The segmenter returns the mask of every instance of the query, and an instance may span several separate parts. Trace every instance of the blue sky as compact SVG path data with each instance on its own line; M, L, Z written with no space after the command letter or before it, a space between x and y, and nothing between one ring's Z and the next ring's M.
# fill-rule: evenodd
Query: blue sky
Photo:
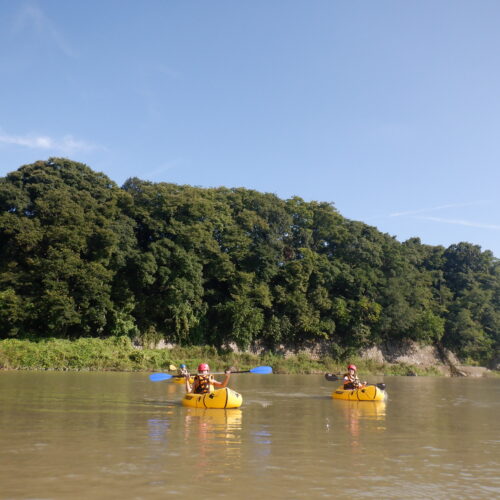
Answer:
M332 202L343 216L368 223L402 241L417 235L426 244L447 246L466 240L500 256L500 5L497 0L361 0L357 1L313 0L192 1L188 0L88 0L84 2L0 0L0 177L28 163L62 155L103 172L120 186L129 177L202 186L245 187L287 198L296 195L305 199Z

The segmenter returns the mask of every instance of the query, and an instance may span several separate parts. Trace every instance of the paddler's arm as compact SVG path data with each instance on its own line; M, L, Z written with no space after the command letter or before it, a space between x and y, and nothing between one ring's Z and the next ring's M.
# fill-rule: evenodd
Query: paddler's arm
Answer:
M222 388L226 387L230 378L231 372L231 370L225 370L225 378L222 383L215 380L212 381L213 385L218 387Z
M190 375L191 374L187 373L185 375L185 387L186 393L190 393L192 392L192 388L190 382ZM194 386L194 381L193 384Z

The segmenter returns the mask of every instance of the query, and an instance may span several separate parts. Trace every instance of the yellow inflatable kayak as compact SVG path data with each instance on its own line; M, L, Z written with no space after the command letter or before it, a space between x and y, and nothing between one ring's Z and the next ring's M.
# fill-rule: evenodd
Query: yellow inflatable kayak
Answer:
M338 387L335 391L332 392L332 398L337 399L347 400L354 401L384 401L386 398L386 391L382 389L376 385L369 385L356 389L349 389L345 390L342 386Z
M195 408L212 408L216 409L235 408L239 408L241 405L243 400L240 394L228 388L223 388L204 394L200 394L186 393L182 401L183 406Z

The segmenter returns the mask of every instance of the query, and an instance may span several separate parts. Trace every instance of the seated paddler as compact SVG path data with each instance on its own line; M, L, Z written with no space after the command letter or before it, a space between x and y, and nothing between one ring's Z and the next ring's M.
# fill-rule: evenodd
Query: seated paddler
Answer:
M225 371L225 379L221 382L214 379L213 375L211 375L209 365L205 363L201 363L198 367L198 374L193 377L193 381L191 384L189 374L186 375L186 392L189 393L202 394L212 392L217 388L223 388L227 386L231 373L230 369Z
M349 364L347 373L344 374L343 379L344 386L343 387L344 390L356 389L365 386L366 382L361 383L357 375L357 367L353 364Z
M187 375L189 375L186 364L182 363L177 371L177 375L184 377Z

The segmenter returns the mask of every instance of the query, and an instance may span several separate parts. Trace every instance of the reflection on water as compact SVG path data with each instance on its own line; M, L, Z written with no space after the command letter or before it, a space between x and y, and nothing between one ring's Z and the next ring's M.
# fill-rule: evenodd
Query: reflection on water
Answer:
M381 422L385 421L386 413L386 401L344 401L340 400L334 402L338 403L335 408L340 410L346 417L349 420L358 420L362 419L369 420L373 420Z
M252 432L253 443L256 445L254 449L255 455L261 459L265 459L271 455L272 446L272 434L268 426L263 426L263 428L259 430ZM262 462L266 464L268 462Z
M242 409L212 409L190 408L185 408L185 415L184 419L185 423L185 436L187 437L193 433L203 436L204 441L210 441L210 435L216 437L218 442L223 442L229 446L235 443L239 443L241 439L239 432L242 427Z
M196 457L192 464L193 474L193 480L203 480L207 475L230 465L234 467L240 454L242 419L242 411L238 409L215 409L183 408L184 413L184 441L186 446L193 447L197 450ZM212 459L215 454L218 458L222 456L222 460L217 462Z
M402 499L489 499L500 497L500 418L500 380L463 380L411 377L386 377L390 399L386 402L332 400L331 387L321 376L234 376L235 387L246 398L242 408L229 410L184 408L180 403L185 389L179 384L149 382L147 374L51 373L0 373L0 499L67 499L77 500L119 498L162 500L167 498L228 497L279 499L335 498ZM357 481L345 480L355 472Z
M352 451L359 450L361 442L361 432L370 433L385 431L386 405L386 401L353 401L335 400L335 409L341 412L345 420L345 426L351 438L351 447ZM362 425L364 421L376 422L374 425Z
M166 443L167 439L167 431L169 427L170 423L167 419L162 419L154 418L148 420L149 434L151 440L157 442Z

